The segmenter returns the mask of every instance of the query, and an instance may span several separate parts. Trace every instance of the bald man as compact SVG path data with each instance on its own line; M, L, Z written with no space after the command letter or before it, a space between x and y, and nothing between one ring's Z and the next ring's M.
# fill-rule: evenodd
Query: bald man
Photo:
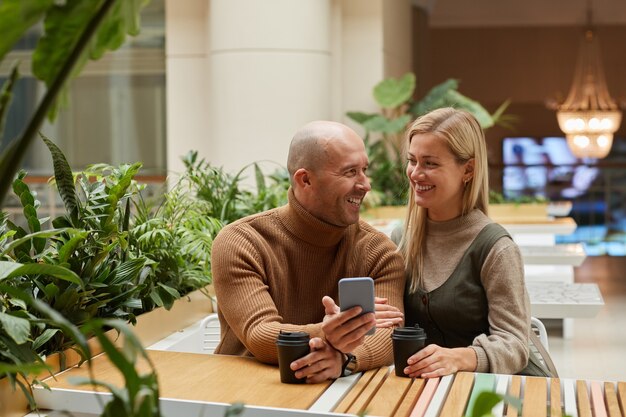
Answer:
M215 353L252 356L265 363L277 364L276 339L280 331L303 331L311 334L311 353L291 364L298 378L315 383L392 363L391 328L379 328L372 337L365 334L377 324L374 314L360 315L359 307L341 313L334 302L338 295L338 282L341 278L370 276L374 279L376 296L402 310L404 285L403 262L394 245L386 236L359 219L359 209L364 197L371 188L367 175L368 160L363 141L352 129L340 123L317 120L304 126L296 132L291 143L287 162L291 183L288 205L241 219L225 227L217 236L212 247L212 271L221 328L221 341ZM401 322L401 313L390 312L387 324Z

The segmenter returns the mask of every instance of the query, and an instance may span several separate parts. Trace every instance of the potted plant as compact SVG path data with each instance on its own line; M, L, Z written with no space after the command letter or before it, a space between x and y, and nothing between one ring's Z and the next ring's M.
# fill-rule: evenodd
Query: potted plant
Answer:
M490 217L496 221L502 223L513 221L517 222L522 221L526 221L530 222L537 221L546 221L548 218L548 209L549 203L546 198L539 196L524 196L513 199L505 199L502 194L490 189L489 196L489 205L488 212Z
M347 116L362 126L365 131L365 142L370 162L369 173L372 183L372 189L365 201L365 216L404 217L403 210L379 213L374 208L380 206L401 206L406 204L408 185L405 173L404 155L401 155L405 130L408 124L414 119L436 108L450 106L465 109L474 115L484 129L488 128L496 124L509 125L513 118L504 113L510 102L505 102L491 115L479 103L458 92L458 80L450 79L434 87L421 100L413 100L416 79L414 73L408 73L398 79L389 78L378 83L373 90L374 99L381 109L379 113L348 112Z
M29 397L28 376L47 368L38 349L63 334L63 338L79 335L78 328L44 302L35 298L31 294L60 295L62 287L68 283L80 289L68 292L67 305L75 295L83 290L81 281L65 262L47 265L43 258L47 239L60 234L63 230L44 231L36 214L37 202L18 177L18 183L13 182L22 158L46 116L55 117L58 98L70 77L77 75L88 58L97 59L107 50L117 49L124 41L127 34L136 34L139 29L139 13L147 0L104 0L93 2L70 0L63 2L32 0L5 1L0 8L0 26L6 29L0 39L0 61L4 58L18 40L34 25L43 22L45 32L33 53L33 74L48 86L35 112L19 137L13 139L0 155L0 205L11 186L19 193L24 209L27 229L8 226L6 216L0 214L0 243L3 247L0 263L0 317L0 377L0 388L12 390L20 389L24 396L8 395L12 398L9 409L1 403L2 415L25 414L22 399ZM0 91L0 132L2 132L15 85L18 79L16 63ZM84 238L79 234L70 237L65 246L68 256L61 255L66 262L72 260L72 252L69 247ZM40 278L44 276L53 281L53 285L40 287L26 277ZM98 324L87 318L83 326L93 325L94 332ZM73 339L73 343L81 344L80 339ZM108 350L109 355L115 355L114 350ZM3 393L0 398L10 398Z

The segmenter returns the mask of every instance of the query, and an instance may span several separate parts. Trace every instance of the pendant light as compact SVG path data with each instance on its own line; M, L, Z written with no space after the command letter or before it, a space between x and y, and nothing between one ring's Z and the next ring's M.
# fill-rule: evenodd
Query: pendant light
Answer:
M598 38L591 25L591 9L588 8L588 24L582 38L572 85L566 100L558 106L557 117L560 129L566 134L568 144L574 156L581 158L604 158L610 151L612 144L614 132L618 129L621 122L622 114L617 104L611 97L608 91L601 60Z

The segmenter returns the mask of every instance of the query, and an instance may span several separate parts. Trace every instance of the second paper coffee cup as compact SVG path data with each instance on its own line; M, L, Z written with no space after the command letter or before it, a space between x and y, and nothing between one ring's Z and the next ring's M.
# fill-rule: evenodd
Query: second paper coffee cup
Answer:
M278 358L281 382L286 383L297 384L306 382L306 378L300 379L296 378L294 371L290 368L290 364L294 361L306 355L310 352L309 342L310 338L308 333L304 332L289 332L281 331L276 341L278 352Z
M393 344L393 348L395 371L395 375L402 377L409 377L404 372L405 367L406 368L409 357L420 350L425 346L426 334L423 329L418 326L420 325L416 325L413 327L403 327L395 328L391 336Z

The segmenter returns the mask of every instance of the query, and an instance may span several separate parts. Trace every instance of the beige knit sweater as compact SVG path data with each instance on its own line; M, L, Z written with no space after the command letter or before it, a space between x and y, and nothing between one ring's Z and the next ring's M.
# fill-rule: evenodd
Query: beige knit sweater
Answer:
M221 328L221 341L215 353L253 356L262 362L277 363L276 338L280 330L308 332L313 337L323 337L321 325L325 310L320 299L327 294L337 300L339 279L346 277L371 276L375 281L376 296L388 298L390 304L402 308L404 285L403 262L394 245L386 236L362 221L348 227L337 227L319 220L308 213L297 201L290 190L288 205L244 218L225 227L217 236L212 247L212 271ZM392 363L392 348L389 329L377 329L375 335L367 336L365 342L355 352L358 370L365 370Z
M493 246L482 267L480 279L485 291L489 306L489 335L485 334L477 335L470 347L474 349L478 359L477 372L487 372L509 374L520 372L526 365L528 358L528 343L530 327L530 303L524 280L524 269L520 249L510 238L501 238ZM428 221L425 253L424 254L424 290L429 292L441 286L450 276L474 239L484 226L493 221L478 210L474 210L467 215L445 222ZM395 242L399 240L399 232L396 228L392 237Z

